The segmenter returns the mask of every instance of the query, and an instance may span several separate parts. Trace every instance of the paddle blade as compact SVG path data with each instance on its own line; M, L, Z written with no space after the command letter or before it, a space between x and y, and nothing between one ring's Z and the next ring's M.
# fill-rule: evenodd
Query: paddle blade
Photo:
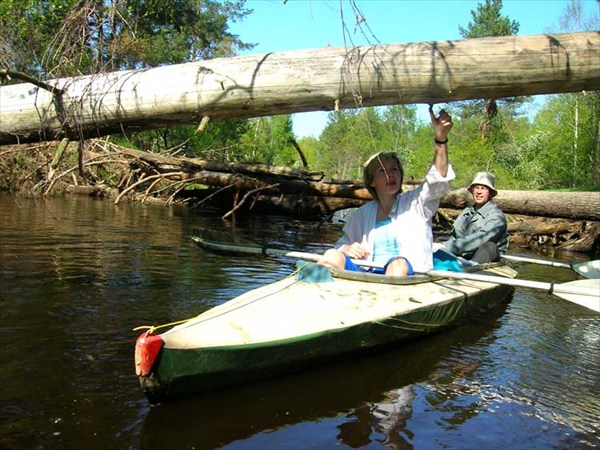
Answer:
M585 307L600 313L600 279L596 278L597 279L591 279L579 280L561 284L561 286L571 286L595 289L596 295L587 295L572 293L553 292L554 294L568 301Z
M580 274L585 277L589 279L600 279L600 260L596 260L594 261L590 261L582 263L578 263L573 265L573 269Z

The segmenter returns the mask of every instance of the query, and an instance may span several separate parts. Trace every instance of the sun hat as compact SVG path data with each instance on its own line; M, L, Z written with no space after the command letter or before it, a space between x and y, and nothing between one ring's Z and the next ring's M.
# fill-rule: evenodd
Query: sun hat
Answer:
M477 173L474 177L472 182L468 189L470 193L475 185L482 185L488 187L490 190L490 198L495 197L498 193L494 186L495 186L495 179L494 175L486 171L482 171Z

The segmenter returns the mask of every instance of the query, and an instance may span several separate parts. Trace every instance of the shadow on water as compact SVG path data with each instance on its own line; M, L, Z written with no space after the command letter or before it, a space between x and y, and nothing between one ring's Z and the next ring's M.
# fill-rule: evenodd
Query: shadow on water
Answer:
M369 444L372 430L390 430L390 439L401 439L398 434L410 416L413 386L425 380L459 347L474 345L484 340L487 346L499 319L506 311L506 305L500 305L483 318L477 319L463 326L407 343L390 350L349 361L332 363L326 366L181 401L162 404L151 408L143 424L140 447L144 449L181 448L218 448L265 433L285 428L295 424L333 419L338 423L337 441L354 448ZM283 448L296 448L291 444L282 444ZM453 365L462 367L461 361L453 361Z

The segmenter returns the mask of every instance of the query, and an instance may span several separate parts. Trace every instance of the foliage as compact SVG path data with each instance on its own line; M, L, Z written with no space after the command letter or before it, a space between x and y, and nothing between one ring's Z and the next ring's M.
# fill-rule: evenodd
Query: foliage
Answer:
M0 54L0 66L28 73L41 78L70 76L95 73L108 70L136 69L224 56L234 55L237 50L253 48L251 44L245 43L229 32L228 22L242 19L252 11L244 8L245 0L228 1L206 0L200 2L192 0L174 0L167 2L156 0L123 0L107 2L100 0L55 0L43 1L21 0L4 0L0 5L0 42L3 50Z
M497 116L501 110L505 116L517 117L520 112L520 106L529 99L522 97L512 97L510 98L498 99L492 98L468 101L457 103L462 117L474 116L480 120L479 135L484 140L496 135L496 141L498 141L497 133L503 133L503 120ZM511 36L518 34L520 24L506 16L501 16L502 0L487 0L477 5L476 11L471 10L472 21L465 27L459 26L459 31L462 37L467 39L484 37Z
M99 0L57 0L43 1L21 0L4 0L0 5L0 67L21 71L42 79L95 73L111 70L137 69L234 55L237 51L254 47L229 32L229 23L241 20L252 11L245 9L245 0L175 0L168 2L157 0L121 0L108 2ZM216 156L225 159L239 155L240 149L236 148L239 137L249 129L245 121L234 120L217 124L210 124L208 133L196 133L195 127L182 126L138 133L121 140L141 149L165 152L178 151L191 156Z
M291 142L295 137L292 130L292 125L291 116L287 115L280 115L271 117L263 117L251 119L248 127L248 131L240 137L240 146L238 156L238 160L245 160L251 162L257 162L276 165L292 166L299 161L298 156Z
M176 154L182 156L203 158L218 161L228 161L235 160L235 156L239 153L239 138L249 129L249 121L240 119L220 122L210 122L204 131L197 131L197 127L184 125L135 133L126 140L120 139L121 145L129 145L142 150L163 153Z
M536 152L530 158L540 167L543 174L541 188L554 189L600 190L600 91L572 93L551 96L536 116L533 124L534 132L527 142L532 148L531 153ZM561 30L568 32L599 29L600 23L599 18L596 14L584 18L581 0L571 0L559 21Z
M547 174L547 178L543 187L550 188L568 187L576 189L598 185L600 178L600 92L596 91L587 94L581 93L565 94L558 96L552 96L536 117L535 122L536 128L540 130L541 138L538 157L541 161Z
M328 123L323 132L320 139L324 150L320 156L318 169L326 171L334 177L345 179L362 179L362 163L371 155L379 151L396 151L401 156L405 167L410 166L414 151L413 142L413 136L417 126L415 106L398 105L385 108L365 108L358 110L350 110L331 112L328 118Z
M352 131L352 123L357 112L352 110L344 110L329 113L327 124L320 137L323 146L324 152L319 155L319 169L323 170L331 176L342 179L357 178L357 161L360 157L358 151L352 143L350 135Z
M489 140L472 139L479 132L480 122L476 116L460 117L451 106L446 108L453 116L455 124L450 136L449 156L457 176L453 184L457 187L468 185L476 171L487 170L495 174L499 189L555 189L568 188L580 190L599 189L600 169L600 92L555 95L538 113L533 123L525 118L516 118L502 113L498 114L499 127ZM362 162L376 150L397 150L403 161L406 180L422 178L432 159L432 132L430 123L419 123L414 116L414 108L405 105L381 109L369 108L358 111L340 111L331 113L326 127L318 141L310 140L311 155L316 154L316 165L310 157L312 170L321 170L332 177L347 179L361 179Z
M320 140L313 137L303 137L298 140L298 144L306 158L308 165L308 170L318 170L319 164L319 156L322 152L322 147Z
M477 4L477 11L471 11L472 20L466 28L459 26L459 31L462 37L468 39L482 37L505 36L515 35L519 32L520 25L517 21L512 21L506 16L501 16L502 0L487 0L482 4Z
M29 73L36 76L45 75L44 65L48 52L54 51L58 54L63 52L67 46L74 46L73 40L59 40L57 36L57 30L75 6L77 2L73 0L67 0L48 2L42 2L30 0L6 0L0 3L0 66L6 68Z

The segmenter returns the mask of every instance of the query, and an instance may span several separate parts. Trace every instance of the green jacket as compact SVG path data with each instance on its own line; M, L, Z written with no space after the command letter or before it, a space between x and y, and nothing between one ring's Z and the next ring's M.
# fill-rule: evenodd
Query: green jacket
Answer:
M454 222L452 234L450 239L444 243L447 250L456 255L467 257L472 256L483 243L490 241L497 243L500 254L505 253L508 247L508 232L506 219L501 209L492 201L488 201L485 205L477 211L474 206L470 206L464 209Z

